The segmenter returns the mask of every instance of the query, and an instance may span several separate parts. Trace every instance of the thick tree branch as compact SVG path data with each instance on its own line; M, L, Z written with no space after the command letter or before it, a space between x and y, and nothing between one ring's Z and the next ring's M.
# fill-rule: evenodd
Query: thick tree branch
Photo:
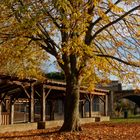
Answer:
M95 43L96 46L99 51L99 52L95 52L95 53L99 53L100 54L100 53L104 55L104 53L107 54L107 50L103 46L101 43L99 43L97 40L95 40L97 43ZM118 65L116 64L115 60L113 60L113 64L109 61L109 58L107 58L107 57L105 58L111 66L113 67L119 71L120 68L118 67ZM102 46L102 49L101 49L101 47L99 47L99 45ZM98 44L100 44L98 45ZM103 49L103 51L102 50ZM97 43L98 43L98 44ZM104 51L104 52L103 51Z
M58 57L58 53L50 49L50 45L52 45L48 43L47 46L46 46L42 44L40 44L40 47L50 54L54 56L56 58L59 65L63 70L64 68L64 63L63 65L60 61L60 58Z
M98 17L100 18L96 18L98 19L93 22L91 20L91 22L86 33L85 42L88 46L91 42L91 37L92 39L91 33L94 26L98 23L99 23L100 20L102 20L102 17ZM113 4L116 5L120 2L122 1L120 0L118 0ZM110 8L104 13L106 14L110 12L111 10L111 8ZM90 12L89 15L91 13L91 9L90 8ZM93 9L92 8L92 10L93 10Z
M95 33L91 38L90 42L90 44L92 40L100 33L107 28L114 24L118 22L131 13L139 8L140 8L140 5L139 5L135 7L130 10L115 20L109 23L101 28L96 32Z
M55 18L53 18L53 16L47 11L46 11L48 15L51 19L57 28L60 29L61 27L57 22Z
M37 25L40 30L42 33L43 34L44 34L44 36L42 35L38 35L39 37L43 39L43 40L47 45L47 42L49 42L53 45L51 47L55 50L57 49L55 48L60 49L59 47L55 42L50 36L45 27L40 23L37 24Z
M102 57L113 59L125 64L130 66L139 67L140 69L140 65L129 62L123 60L114 56L107 55L101 54L97 54L97 56Z
M101 19L102 21L102 17L99 17L98 19L91 24L91 25L93 29L93 26L97 24ZM113 4L116 5L120 2L122 1L120 0L118 0ZM111 8L110 8L104 13L106 14L110 12L111 10Z

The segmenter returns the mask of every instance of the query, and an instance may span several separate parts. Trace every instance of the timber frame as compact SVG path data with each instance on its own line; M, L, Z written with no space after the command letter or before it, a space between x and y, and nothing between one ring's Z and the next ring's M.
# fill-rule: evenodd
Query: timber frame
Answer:
M43 82L41 82L35 79L20 79L16 77L7 76L5 75L1 75L0 78L0 125L3 124L2 119L2 112L7 112L9 115L9 124L13 124L14 122L14 106L15 102L21 101L19 102L25 101L29 103L29 122L34 122L34 115L35 111L34 109L35 99L41 100L40 101L41 110L40 113L40 121L45 122L46 120L45 114L46 110L46 100L50 100L49 101L51 105L50 112L50 120L54 120L54 108L55 100L61 99L63 102L65 98L65 89L66 83L64 82L57 81L51 80L47 80ZM81 113L81 117L84 117L84 108L85 102L89 102L89 117L92 117L92 110L93 99L95 95L99 96L102 101L103 101L104 105L104 115L107 116L108 114L108 97L110 93L110 91L109 90L99 89L98 88L93 90L94 91L88 91L87 87L81 85L80 90L80 95Z

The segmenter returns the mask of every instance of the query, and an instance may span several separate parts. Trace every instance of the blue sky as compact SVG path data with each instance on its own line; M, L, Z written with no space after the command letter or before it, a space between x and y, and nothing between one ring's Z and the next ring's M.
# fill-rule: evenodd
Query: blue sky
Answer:
M59 70L57 68L56 63L56 59L52 56L50 54L50 61L48 61L44 62L42 66L42 70L47 73L54 72L58 72Z

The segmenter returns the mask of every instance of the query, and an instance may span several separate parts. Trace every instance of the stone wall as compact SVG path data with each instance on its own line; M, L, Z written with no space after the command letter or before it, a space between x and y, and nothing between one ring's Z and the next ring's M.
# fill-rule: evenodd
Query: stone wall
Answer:
M0 133L8 132L17 131L21 131L34 130L38 128L39 123L21 123L23 124L4 125L1 125L0 128ZM81 118L80 121L81 124L90 123L98 121L109 121L110 117L106 116L101 116L101 117L85 118ZM41 123L40 121L40 124L42 125L43 127L43 124L45 129L59 126L62 126L63 122L63 120L54 120L52 121L46 121L45 123L43 122Z

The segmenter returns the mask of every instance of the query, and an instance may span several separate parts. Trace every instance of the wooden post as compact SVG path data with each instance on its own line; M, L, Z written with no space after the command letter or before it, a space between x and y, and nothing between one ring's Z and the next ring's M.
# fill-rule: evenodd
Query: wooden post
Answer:
M110 117L113 117L113 112L114 108L113 104L114 100L114 92L112 90L109 95L109 102L108 100L109 103L108 108Z
M30 86L31 92L30 90L30 95L29 108L29 122L34 122L34 85L32 83Z
M41 98L41 121L45 122L46 120L46 116L44 115L46 115L45 111L46 113L46 103L45 90L44 85L42 85L42 89Z
M89 117L92 117L92 113L93 105L93 98L91 94L89 97Z
M55 101L51 100L50 103L50 120L54 120L54 113L55 105Z
M85 101L82 101L81 104L81 117L84 118L84 109Z
M8 100L7 98L5 101L5 108L6 112L10 112L9 103L10 105L9 101L11 99Z
M108 114L108 95L105 95L105 116L109 115Z
M12 97L10 97L10 117L9 121L11 121L8 123L13 124L14 122L14 101Z

